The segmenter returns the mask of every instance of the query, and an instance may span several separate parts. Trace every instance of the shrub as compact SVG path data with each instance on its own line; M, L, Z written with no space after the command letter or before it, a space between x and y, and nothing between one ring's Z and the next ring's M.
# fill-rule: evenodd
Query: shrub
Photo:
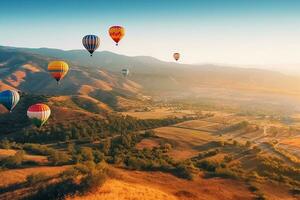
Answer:
M84 147L80 148L80 149L78 153L78 160L79 158L78 162L93 161L94 159L93 150L89 147Z
M193 175L191 171L189 170L188 166L187 166L183 164L179 164L179 166L178 164L174 170L174 174L181 178L182 178L186 179L191 180L193 179Z
M227 168L217 168L215 171L215 176L221 177L224 178L238 179L239 176L233 171Z
M10 141L6 138L5 137L2 141L1 139L0 148L7 149L11 148L11 146Z
M61 165L68 164L70 161L70 156L64 152L56 150L53 151L52 150L49 156L48 155L48 160L54 165Z
M146 130L144 134L144 137L148 138L151 137L156 137L155 131L153 130Z
M197 167L201 169L211 172L215 172L216 168L220 165L219 164L211 161L205 160L201 161L200 161L196 163L196 167Z
M107 178L106 174L101 171L93 170L95 171L90 172L82 181L81 186L83 191L86 192L94 192L100 187L104 184Z
M35 154L48 156L49 155L55 151L55 149L48 147L44 145L36 144L26 143L25 145L24 143L23 149L31 153Z
M22 164L24 160L24 158L25 152L21 150L22 151L17 151L15 155L14 156L10 156L4 159L3 159L1 163L3 167L11 168L20 167Z
M104 153L101 152L96 150L96 151L93 152L94 160L97 164L98 163L104 160L104 157L105 159Z
M26 177L26 182L29 186L33 186L40 182L45 181L50 178L48 177L50 176L48 176L44 173L43 172L39 172L39 173L32 174Z

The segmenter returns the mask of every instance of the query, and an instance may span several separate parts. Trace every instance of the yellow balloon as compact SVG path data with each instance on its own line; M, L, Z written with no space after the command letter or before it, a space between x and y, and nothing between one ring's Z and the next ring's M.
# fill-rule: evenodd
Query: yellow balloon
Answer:
M67 73L69 69L68 64L66 62L62 61L53 61L48 64L48 70L51 74L53 78L57 80L58 83Z

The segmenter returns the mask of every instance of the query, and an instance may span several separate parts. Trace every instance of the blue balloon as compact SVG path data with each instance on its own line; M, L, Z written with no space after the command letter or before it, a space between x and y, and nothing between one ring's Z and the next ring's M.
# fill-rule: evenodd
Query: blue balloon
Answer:
M84 47L89 51L91 56L92 56L93 52L98 48L100 44L100 40L98 36L94 35L87 35L83 37L82 42Z
M13 111L12 110L16 105L18 102L20 98L19 93L17 91L11 90L5 90L0 93L0 104L1 104L6 107L9 111Z

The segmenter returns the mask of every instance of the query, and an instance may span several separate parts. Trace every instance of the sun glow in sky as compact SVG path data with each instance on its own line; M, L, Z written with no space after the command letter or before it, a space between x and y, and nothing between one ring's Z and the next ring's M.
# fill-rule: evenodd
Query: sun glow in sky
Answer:
M0 1L0 45L24 47L43 47L63 49L83 49L81 41L82 37L87 34L95 34L100 36L101 44L98 51L106 50L131 56L142 55L152 56L167 61L171 61L173 52L181 52L182 56L181 63L218 63L256 65L283 64L300 64L300 1L296 0L201 0L172 1L166 0L137 0L125 1L117 0L112 1L102 0L40 0L23 0ZM126 35L117 48L106 32L111 25L123 25L126 29Z

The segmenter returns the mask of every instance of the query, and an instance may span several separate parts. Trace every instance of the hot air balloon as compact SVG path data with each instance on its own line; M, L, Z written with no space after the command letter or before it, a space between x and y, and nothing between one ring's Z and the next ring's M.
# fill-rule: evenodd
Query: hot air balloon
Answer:
M123 27L119 26L113 26L109 28L109 34L112 39L116 42L116 45L118 45L118 42L122 39L125 34L125 29Z
M0 93L0 104L2 104L4 106L11 112L14 107L15 107L18 102L20 98L19 93L17 91L13 90L5 90Z
M27 116L31 119L32 123L38 127L41 127L48 119L51 113L51 112L50 108L47 105L39 103L37 104L35 104L29 107L27 111Z
M126 77L129 75L129 69L122 69L122 74L125 78Z
M88 51L90 52L90 56L92 56L93 52L98 48L100 44L100 40L98 36L94 35L87 35L83 37L82 41L83 45L87 50Z
M48 70L51 74L53 78L57 80L57 83L59 83L59 82L67 73L69 69L68 64L66 62L62 61L53 61L48 64Z
M180 57L180 54L178 53L174 53L173 56L176 61L178 61Z

